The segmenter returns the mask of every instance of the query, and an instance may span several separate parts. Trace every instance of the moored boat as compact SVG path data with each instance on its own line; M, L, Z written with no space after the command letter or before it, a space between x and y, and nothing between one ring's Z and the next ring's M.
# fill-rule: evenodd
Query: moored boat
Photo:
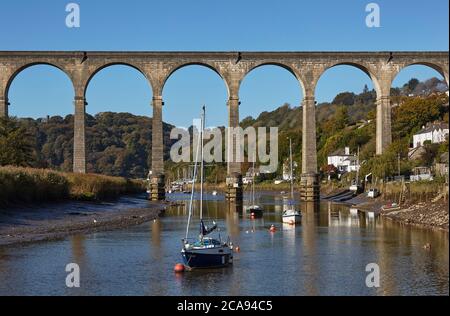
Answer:
M245 207L245 211L251 216L258 217L262 216L264 211L263 208L258 205L253 205Z
M247 214L248 214L253 217L259 217L263 216L264 209L260 206L256 204L255 199L255 185L254 187L255 179L255 162L253 162L252 171L252 180L251 199L251 205L247 206L244 208Z
M293 177L293 169L292 148L292 141L289 137L290 143L290 182L291 200L289 203L289 208L283 212L282 217L282 222L285 223L293 225L300 222L301 220L301 213L297 210L295 209L294 204L294 198Z
M217 229L217 225L213 221L213 225L210 229L205 225L203 217L203 193L204 171L203 140L205 113L205 107L203 107L202 117L196 156L194 170L194 174L192 183L194 184L197 178L197 169L199 150L201 153L200 161L200 204L199 208L200 220L200 234L196 240L189 240L189 228L191 223L195 186L192 185L191 197L189 207L189 212L185 238L183 240L183 244L181 252L185 266L190 269L205 268L214 268L225 267L233 263L233 246L229 239L223 243L220 236L216 239L208 236ZM201 151L199 148L201 145Z
M287 224L291 224L292 225L300 222L301 220L301 213L294 209L285 210L282 216L282 222Z

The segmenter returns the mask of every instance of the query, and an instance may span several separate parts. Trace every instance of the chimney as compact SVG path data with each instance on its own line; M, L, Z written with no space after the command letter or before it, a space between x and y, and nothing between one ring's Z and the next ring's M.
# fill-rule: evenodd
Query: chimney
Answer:
M350 155L350 148L349 147L345 147L345 155Z

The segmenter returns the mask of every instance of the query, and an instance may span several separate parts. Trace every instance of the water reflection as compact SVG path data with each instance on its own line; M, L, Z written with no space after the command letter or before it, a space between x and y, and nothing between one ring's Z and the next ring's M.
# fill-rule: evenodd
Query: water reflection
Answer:
M235 254L234 266L229 269L198 271L177 275L172 270L175 263L180 262L181 239L185 234L189 195L176 194L168 196L177 205L169 208L164 216L157 220L124 230L72 237L65 240L23 246L0 248L0 294L118 295L209 295L213 293L220 295L380 295L433 294L448 295L448 268L449 256L448 233L427 231L398 225L343 206L329 203L304 203L295 205L302 211L302 221L294 226L281 223L282 212L288 205L288 200L277 194L267 192L259 195L259 203L265 207L264 218L252 219L242 212L241 206L232 205L219 196L207 196L205 215L207 220L215 220L221 228L221 238L229 237L242 250ZM78 290L66 289L65 284L65 265L70 262L79 263L82 270L82 287ZM379 264L381 271L381 288L369 290L365 285L366 265L373 262ZM194 213L191 234L197 234L198 213ZM272 223L279 229L274 233L268 232ZM427 242L433 246L429 251L422 248Z

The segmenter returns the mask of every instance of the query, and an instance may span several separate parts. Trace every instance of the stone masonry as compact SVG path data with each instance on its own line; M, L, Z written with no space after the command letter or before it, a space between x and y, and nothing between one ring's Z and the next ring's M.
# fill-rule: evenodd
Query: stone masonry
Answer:
M7 101L10 84L21 71L33 65L44 64L59 68L70 78L75 92L74 111L75 116L74 133L74 172L86 173L86 154L85 133L86 90L92 78L101 70L112 65L127 65L140 71L148 80L153 92L153 132L151 197L157 200L164 199L164 175L162 117L162 98L164 86L169 77L180 68L190 65L200 65L212 69L225 81L228 91L229 126L239 125L239 94L240 84L248 73L257 68L266 65L275 65L285 68L296 78L303 93L303 128L301 193L304 200L317 200L319 185L317 174L317 163L315 121L315 90L317 83L324 72L334 66L343 65L353 66L365 72L372 79L377 95L377 115L376 148L377 154L381 154L391 142L391 115L390 88L395 77L404 68L410 65L425 65L437 70L449 83L449 67L448 52L74 52L0 51L0 117L8 117L8 106L15 106ZM229 163L227 185L229 199L242 199L242 177L239 163Z

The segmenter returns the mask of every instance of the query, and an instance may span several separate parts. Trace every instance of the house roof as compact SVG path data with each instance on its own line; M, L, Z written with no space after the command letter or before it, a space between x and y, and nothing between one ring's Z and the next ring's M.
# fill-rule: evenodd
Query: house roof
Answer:
M439 130L447 129L448 131L449 127L449 124L444 122L437 122L433 123L430 123L421 130L414 135L418 135L428 133Z
M356 156L352 155L347 157L346 156L345 161L357 161L358 158Z
M345 149L339 149L335 151L328 155L328 157L339 156L343 156L348 157L355 156L351 154L345 154Z
M423 146L418 146L420 147L413 148L409 150L408 157L411 161L412 160L420 159L423 153L425 153L426 150L425 149Z

